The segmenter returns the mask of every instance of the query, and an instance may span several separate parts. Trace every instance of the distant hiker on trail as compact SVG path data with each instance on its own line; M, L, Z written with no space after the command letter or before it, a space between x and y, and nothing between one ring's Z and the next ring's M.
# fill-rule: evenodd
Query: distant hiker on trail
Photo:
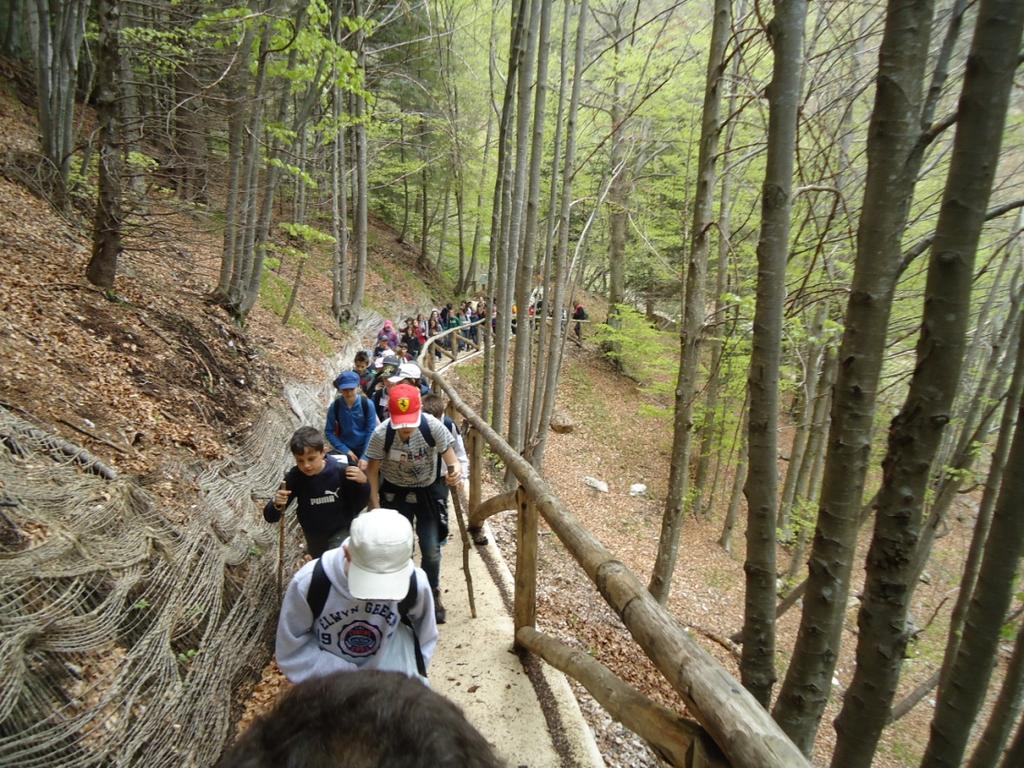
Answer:
M372 386L376 375L370 365L370 355L364 350L358 350L355 355L353 365L353 370L359 375L360 387L365 394L369 395L372 390Z
M495 755L492 747L453 702L406 676L390 672L371 670L346 673L336 673L304 682L287 690L277 701L272 710L256 719L221 758L217 768L307 768L326 766L352 766L382 768L498 768L504 764Z
M444 484L457 486L461 478L461 468L453 448L454 438L441 422L429 415L421 415L421 397L418 388L407 384L398 384L391 389L389 397L390 419L381 423L375 430L366 453L368 464L366 471L370 486L371 507L385 505L396 509L415 524L422 556L421 563L434 592L436 621L440 624L445 622L445 610L440 600L439 577L441 555L440 541L447 538L447 526L442 527L437 501L444 498L447 492ZM446 474L443 481L438 480L436 460L439 455L445 463Z
M412 362L404 362L399 367L395 374L388 381L393 385L401 384L403 383L412 385L419 389L421 396L425 395L430 392L430 386L422 378L422 372L419 366Z
M297 465L288 471L281 486L262 511L267 522L276 523L292 499L296 502L298 520L306 541L307 552L314 558L339 545L347 537L352 520L366 506L369 492L363 472L336 457L326 455L326 446L323 435L315 427L305 426L295 431L288 444Z
M349 464L357 464L364 453L373 431L379 422L375 408L369 399L361 391L359 374L354 371L344 371L332 382L339 393L327 410L325 433L330 444L337 453L346 456Z
M378 421L384 421L388 416L388 406L387 395L392 385L389 380L397 371L401 363L400 359L393 354L382 358L378 358L375 364L375 380L370 398L374 405L378 416Z
M391 350L396 350L400 340L398 335L391 320L385 320L382 328L377 337L378 342L382 341L386 341Z
M279 668L293 683L338 672L375 669L399 672L426 680L426 672L438 638L432 595L425 573L413 565L413 530L408 520L392 509L372 509L353 520L350 534L338 549L331 549L320 558L304 565L294 576L285 593L276 635L276 657Z
M408 317L403 327L403 331L399 343L400 349L403 344L408 351L409 359L414 360L418 357L422 344L418 336L416 322L411 318Z
M582 339L581 319L583 322L589 318L582 304L577 301L574 307L572 318L577 321L574 325L574 333L578 341Z

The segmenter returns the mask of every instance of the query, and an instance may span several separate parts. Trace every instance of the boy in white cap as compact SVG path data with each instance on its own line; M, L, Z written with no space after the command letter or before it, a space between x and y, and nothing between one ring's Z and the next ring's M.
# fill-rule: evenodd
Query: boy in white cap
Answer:
M412 564L413 533L410 521L393 509L373 509L358 516L352 523L350 535L340 548L327 551L320 559L307 563L295 574L284 596L276 638L277 664L292 683L341 671L372 669L395 671L426 680L426 671L438 638L431 588L424 572Z

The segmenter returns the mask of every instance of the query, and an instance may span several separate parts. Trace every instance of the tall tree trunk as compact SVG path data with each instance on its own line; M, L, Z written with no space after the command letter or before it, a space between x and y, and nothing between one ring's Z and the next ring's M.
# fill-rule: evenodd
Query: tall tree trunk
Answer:
M941 700L948 690L949 678L962 636L964 620L974 592L981 560L985 549L991 524L991 516L1002 480L1011 437L1024 387L1024 326L1024 314L1019 311L1014 319L1018 324L1018 344L1014 365L1013 375L1007 392L997 439L990 458L989 467L981 500L979 504L971 540L960 581L959 591L950 618L947 643L944 655L937 699Z
M508 353L511 347L511 312L520 244L520 225L525 195L528 161L529 123L530 111L529 88L532 81L533 60L536 50L539 21L539 0L524 0L521 8L523 28L517 40L517 59L515 87L516 143L514 174L503 187L501 246L503 258L498 261L499 325L494 374L494 405L493 420L499 423L504 420L506 394L508 387ZM521 314L525 316L525 308L517 308ZM521 316L517 321L519 328L523 325Z
M404 116L399 118L399 124L400 134L399 141L400 165L402 177L403 195L403 215L401 229L397 241L399 243L404 243L407 237L410 219L410 211L409 174L406 165L406 150L405 127Z
M345 177L347 165L346 148L346 136L348 129L343 123L343 94L341 88L335 84L333 89L332 111L337 133L332 142L331 180L332 188L332 230L335 240L333 254L332 287L332 313L337 323L346 323L352 320L349 310L350 304L350 264L347 185ZM336 23L341 30L340 18ZM340 14L340 6L335 12Z
M539 217L541 169L544 147L544 123L546 111L548 57L549 51L551 0L541 0L539 8L536 81L534 93L533 121L523 242L523 251L519 260L516 281L516 298L520 315L514 360L510 402L509 425L511 444L521 452L525 446L530 417L528 406L530 402L532 332L529 308L532 289Z
M360 315L364 298L367 266L368 244L368 187L367 144L365 118L366 100L357 93L354 102L355 179L356 189L353 227L355 238L355 265L354 276L348 311L350 319L356 320ZM365 58L365 29L361 27L355 34L356 64L363 77L361 81L365 81L366 62ZM359 19L363 13L361 0L353 0L352 5L353 17Z
M766 169L761 198L761 234L757 249L758 275L749 379L750 413L748 428L748 469L744 491L748 506L744 627L740 670L742 683L763 706L768 706L775 681L775 527L777 519L778 393L785 277L788 249L792 183L803 64L803 42L808 0L775 0L775 16L769 28L774 54L773 77L768 89L769 111Z
M225 206L225 227L218 283L214 293L215 297L222 302L227 300L232 288L232 276L237 274L236 262L239 257L239 192L243 181L242 164L244 149L245 112L244 107L245 79L248 75L249 54L255 35L254 26L247 25L240 47L238 64L227 75L227 108L229 112L228 135L228 169L227 196Z
M717 543L728 553L732 553L732 536L743 499L742 491L747 475L747 453L746 448L747 420L749 416L747 405L749 392L741 410L742 415L739 423L735 440L735 446L738 457L735 466L733 481L722 532Z
M100 155L97 204L94 223L92 254L86 269L86 277L92 284L112 290L116 274L118 258L122 249L122 155L119 112L119 77L121 69L119 47L119 0L99 0L97 9L99 26L96 109L99 126Z
M442 272L444 252L447 242L448 225L449 221L451 192L449 179L445 185L443 196L443 211L441 221L441 230L439 238L437 257L435 264L435 271L439 276Z
M805 754L810 754L828 696L840 643L870 448L877 387L900 254L900 244L917 176L924 66L927 59L933 4L931 0L889 0L880 52L875 101L868 133L868 168L857 240L857 255L839 355L840 366L834 391L830 433L816 530L809 562L809 576L798 635L786 676L773 711L774 718Z
M507 357L509 340L509 317L504 290L508 252L507 227L509 212L511 154L510 147L516 77L523 55L527 0L515 0L511 4L511 24L508 68L499 123L498 142L498 159L491 218L490 254L488 274L488 306L492 319L485 331L485 341L492 332L490 327L493 322L494 344L485 344L483 411L490 405L490 422L493 429L500 434L504 426L504 367L499 381L499 361Z
M993 665L1001 627L1014 590L1014 576L1024 545L1024 515L1019 514L1024 505L1024 416L1019 409L1006 471L994 514L989 539L979 573L978 582L965 621L965 633L953 665L948 693L938 702L931 726L930 737L921 766L925 768L936 766L959 766L975 719L984 697ZM1002 16L1004 27L1012 27L1011 10Z
M542 306L538 306L537 317L538 326L535 368L535 381L530 408L530 421L526 434L526 442L533 465L540 468L541 457L534 451L538 445L546 383L546 364L548 357L548 345L555 342L550 337L558 338L558 315L552 303L552 247L555 227L560 158L558 152L561 142L568 78L568 53L570 12L565 8L563 15L559 55L559 70L560 74L554 137L547 203L547 216L544 227L542 282ZM552 324L548 324L545 318L550 313L552 317Z
M995 765L1010 735L1013 726L1018 720L1024 705L1024 626L1018 625L1014 649L1005 673L1002 687L986 727L966 768L988 768Z
M56 4L45 0L27 0L28 31L34 54L37 96L37 106L42 152L56 173L56 204L63 208L67 203L66 195L73 150L73 124L76 86L80 51L85 32L89 8L88 0L70 0Z
M802 383L797 395L799 400L796 411L797 426L792 443L779 508L777 527L785 534L789 527L790 509L796 497L797 485L801 472L805 468L807 447L810 440L813 417L815 383L818 379L818 369L821 359L822 346L820 340L827 308L825 302L818 302L810 327L806 330L809 336L802 353Z
M553 258L553 271L555 279L554 296L545 296L545 304L553 309L552 330L552 340L547 350L546 377L537 445L534 455L535 466L542 467L548 427L553 411L564 346L564 331L560 322L561 313L566 306L568 272L567 267L569 232L569 219L576 148L576 130L582 80L586 22L589 11L588 0L581 0L577 24L573 80L566 125L565 151L561 176L562 180L558 227L558 241Z
M858 617L857 667L835 727L838 735L832 768L868 766L890 711L907 640L906 615L917 579L914 556L931 464L952 408L965 348L975 254L993 182L1024 23L1024 4L1010 0L982 0L960 100L956 135L928 271L922 327L917 348L917 363L905 404L892 423L874 534L868 556L864 597ZM957 712L964 743L953 737L953 749L929 750L935 765L958 765L976 712L976 702L964 728L963 711ZM996 539L1001 547L1014 548L1024 533L1023 523L1007 531L1008 537ZM959 702L954 702L949 710L936 710L936 723L946 713L957 710ZM1006 608L1004 604L996 620L996 632ZM980 677L976 666L971 674Z
M625 270L629 193L629 174L625 169L625 157L626 85L624 80L626 47L620 18L625 2L616 14L612 31L614 51L610 116L611 122L610 151L610 166L614 174L607 198L609 235L608 270L608 324L618 328L619 323L617 306L625 301ZM608 344L609 351L615 352L615 344ZM667 583L664 588L665 595L670 587ZM716 97L720 102L720 95L716 92Z
M265 21L262 30L252 96L252 110L249 116L244 155L244 172L239 203L241 222L240 239L236 240L237 253L232 265L232 273L228 298L229 307L233 309L242 305L248 280L253 270L253 252L257 229L257 204L259 184L259 167L260 145L259 138L262 133L263 119L263 110L272 27L269 21Z
M715 0L712 33L706 73L698 164L698 181L693 204L693 221L690 233L689 258L685 276L684 318L680 328L679 370L674 401L675 405L673 443L668 486L657 553L648 588L653 597L664 605L668 600L677 557L678 543L687 495L690 447L692 436L692 409L697 390L702 335L704 331L706 309L704 295L714 192L725 54L731 23L731 1Z
M823 353L824 358L812 406L810 426L810 435L803 463L796 484L795 503L807 505L817 500L817 494L824 468L825 450L825 437L828 432L829 423L829 408L836 370L836 355L834 349L825 349ZM800 519L798 538L787 573L787 580L794 580L805 564L804 555L812 521ZM781 615L776 607L776 621Z
M705 514L714 495L714 487L708 488L707 477L713 450L720 450L721 421L717 416L719 392L722 377L721 368L724 345L722 332L716 331L711 340L709 369L705 400L705 416L700 429L699 461L694 482L694 509ZM724 312L724 297L728 275L728 260L731 244L732 173L724 172L721 178L717 227L717 259L715 277L713 318L721 325ZM732 58L726 114L731 115L735 108L740 58L738 52ZM726 129L722 150L723 157L729 153L735 131L735 121L731 121ZM740 1L736 10L738 18L742 16L744 3Z

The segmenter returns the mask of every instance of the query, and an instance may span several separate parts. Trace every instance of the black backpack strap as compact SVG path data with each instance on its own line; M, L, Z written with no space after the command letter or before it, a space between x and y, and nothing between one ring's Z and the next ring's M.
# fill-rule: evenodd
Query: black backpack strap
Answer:
M409 588L404 598L398 603L398 607L401 623L408 627L412 634L417 670L422 677L427 678L426 667L417 633L408 614L415 605L418 595L416 572L414 569L410 576Z
M318 558L315 564L306 596L307 602L313 615L312 624L315 625L323 610L331 587L330 581L326 574L322 564L322 560Z
M335 421L334 430L333 430L336 437L340 437L341 435L340 413L338 409L338 400L341 398L337 396L331 405Z
M369 425L370 417L369 419L370 414L371 404L368 398L363 395L362 397L361 395L364 420Z
M425 418L421 418L420 424L419 426L420 432L430 448L434 448L436 444L433 434L427 421Z
M429 425L425 419L421 419L419 429L421 434L429 447L433 448L437 445ZM395 435L395 430L389 420L386 433L384 447L385 458L392 447Z

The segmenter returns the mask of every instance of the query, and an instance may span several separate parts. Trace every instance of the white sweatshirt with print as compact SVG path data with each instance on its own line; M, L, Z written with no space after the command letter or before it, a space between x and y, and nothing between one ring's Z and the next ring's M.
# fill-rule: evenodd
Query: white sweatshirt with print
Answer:
M331 585L324 608L314 626L307 595L316 560L307 563L293 577L284 596L276 637L276 656L279 667L289 680L294 683L340 671L375 669L401 672L418 678L413 641L409 628L401 624L397 601L355 599L349 592L343 551L340 547L326 551L321 559ZM418 635L425 666L429 666L438 638L432 594L425 573L416 567L417 599L409 615Z

